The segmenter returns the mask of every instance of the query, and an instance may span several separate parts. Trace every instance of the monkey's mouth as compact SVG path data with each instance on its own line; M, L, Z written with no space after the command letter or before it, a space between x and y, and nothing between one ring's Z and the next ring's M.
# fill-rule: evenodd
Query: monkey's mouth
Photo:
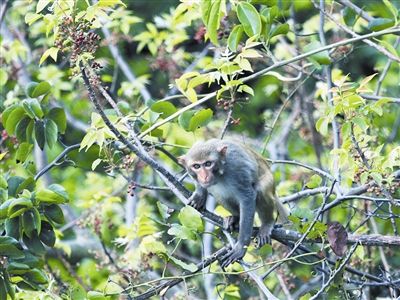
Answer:
M201 184L201 185L203 188L207 188L213 185L214 184L213 180L212 180L205 182L203 181Z

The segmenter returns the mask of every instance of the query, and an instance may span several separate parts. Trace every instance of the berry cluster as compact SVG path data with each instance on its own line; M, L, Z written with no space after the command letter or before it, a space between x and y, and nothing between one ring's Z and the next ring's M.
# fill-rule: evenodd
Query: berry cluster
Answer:
M127 194L128 194L132 197L134 196L134 192L136 188L136 186L135 182L132 182L128 185L127 190Z
M55 41L55 46L59 48L64 53L69 53L71 54L69 59L71 67L78 67L79 57L83 54L87 54L94 55L99 45L101 37L97 34L91 31L93 21L79 20L79 22L75 22L71 16L68 16L63 18L59 25L57 37ZM96 70L101 68L100 64L93 62L92 67ZM73 76L78 75L79 69L73 70Z
M236 101L232 100L221 99L217 101L217 106L223 107L224 110L227 110L233 108L235 102Z

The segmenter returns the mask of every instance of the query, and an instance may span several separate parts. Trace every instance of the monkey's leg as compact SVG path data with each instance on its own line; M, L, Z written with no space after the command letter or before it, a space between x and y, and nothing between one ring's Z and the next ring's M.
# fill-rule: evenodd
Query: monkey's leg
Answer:
M257 212L261 221L261 226L257 235L256 240L256 246L259 248L268 243L271 243L271 233L274 226L274 211L275 209L273 201L268 196L266 197L263 195L259 195L257 201Z
M220 260L222 269L226 267L230 264L235 262L241 259L245 254L247 250L247 246L249 245L251 238L252 231L255 212L256 198L256 192L253 190L245 190L238 193L237 199L239 206L240 213L239 232L238 240L232 249L224 256Z

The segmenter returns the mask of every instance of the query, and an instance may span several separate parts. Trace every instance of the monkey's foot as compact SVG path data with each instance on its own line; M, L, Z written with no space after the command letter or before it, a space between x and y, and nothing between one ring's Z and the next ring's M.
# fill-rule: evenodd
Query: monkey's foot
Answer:
M256 238L256 244L257 248L259 248L268 243L269 245L271 242L271 234L273 227L273 225L267 224L268 225L263 224L260 228Z
M222 257L219 261L222 268L224 268L233 263L239 260L244 256L246 252L246 248L243 246L239 244L236 244L234 248Z
M205 209L206 199L202 199L202 197L198 197L194 194L189 200L188 205L189 205L198 210L201 211Z
M223 219L223 228L229 231L229 232L233 232L234 230L239 228L239 216L228 216Z

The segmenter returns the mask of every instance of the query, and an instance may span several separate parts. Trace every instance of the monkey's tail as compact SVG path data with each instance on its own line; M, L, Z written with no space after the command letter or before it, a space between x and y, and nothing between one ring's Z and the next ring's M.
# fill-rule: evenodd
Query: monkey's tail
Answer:
M276 202L275 200L276 206L276 210L277 208L279 220L283 223L287 223L289 222L288 215L289 217L289 212L287 208L283 205L278 196L275 193Z

